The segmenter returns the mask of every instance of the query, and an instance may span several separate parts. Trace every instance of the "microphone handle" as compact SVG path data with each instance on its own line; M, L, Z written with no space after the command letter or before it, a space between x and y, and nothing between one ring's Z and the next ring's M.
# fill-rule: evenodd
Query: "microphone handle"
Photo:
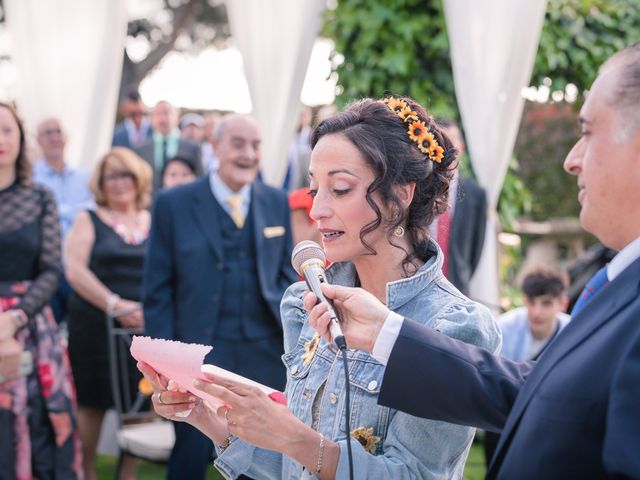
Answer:
M338 316L331 301L323 295L320 285L324 283L328 285L328 281L325 275L324 269L315 267L309 267L304 272L304 278L310 291L314 293L318 299L318 303L322 302L327 304L330 317L330 322L329 329L332 337L337 346L341 349L346 348L346 341L342 332Z

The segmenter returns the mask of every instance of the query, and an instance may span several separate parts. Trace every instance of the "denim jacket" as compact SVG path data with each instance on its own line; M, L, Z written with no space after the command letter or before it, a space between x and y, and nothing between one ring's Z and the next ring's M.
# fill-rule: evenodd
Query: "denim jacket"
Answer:
M473 428L419 418L376 404L385 369L369 353L359 350L348 350L351 401L350 424L352 436L354 479L430 479L461 478L474 433ZM340 445L340 456L335 478L348 478L348 465L345 418L345 377L341 358L335 346L323 340L314 343L315 330L309 325L301 298L307 290L303 282L292 285L285 293L281 305L284 330L285 352L282 358L288 373L286 392L288 407L297 417ZM499 350L501 341L500 330L488 310L463 296L441 273L442 253L433 241L428 247L434 254L413 276L387 284L388 307L393 311L421 322L449 336L484 348L495 353ZM216 460L215 465L227 479L243 474L260 479L292 479L309 478L298 462L277 452L257 448L239 439L231 444ZM332 264L327 273L330 283L351 286L356 285L356 272L352 263ZM319 414L313 415L314 400L319 393ZM411 366L407 364L407 375L411 375Z

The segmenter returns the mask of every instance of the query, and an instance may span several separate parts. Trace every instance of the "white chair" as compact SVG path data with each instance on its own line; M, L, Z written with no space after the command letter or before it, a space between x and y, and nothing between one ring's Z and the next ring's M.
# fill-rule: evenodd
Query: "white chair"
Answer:
M111 379L115 410L118 418L118 430L116 436L120 454L125 453L135 457L159 463L167 463L175 441L174 429L172 423L157 416L151 408L150 400L148 396L139 391L138 384L139 378L131 378L131 362L135 362L130 353L130 348L133 334L143 334L142 330L131 329L123 327L118 323L115 317L106 316L109 347ZM120 312L121 315L130 312Z

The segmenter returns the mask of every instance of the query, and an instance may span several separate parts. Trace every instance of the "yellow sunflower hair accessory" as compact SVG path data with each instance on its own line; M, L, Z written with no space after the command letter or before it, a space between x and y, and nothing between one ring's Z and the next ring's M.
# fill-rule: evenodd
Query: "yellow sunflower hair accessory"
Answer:
M389 109L395 113L407 126L407 132L409 137L423 154L427 155L429 159L440 164L444 156L444 149L440 146L432 132L430 132L424 121L420 120L417 112L413 111L405 100L392 97L388 97L382 100Z

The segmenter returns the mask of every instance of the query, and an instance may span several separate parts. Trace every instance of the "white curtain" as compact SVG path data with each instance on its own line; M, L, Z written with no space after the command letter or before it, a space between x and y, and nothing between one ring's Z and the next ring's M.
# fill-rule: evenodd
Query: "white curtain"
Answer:
M470 159L479 182L487 191L490 212L483 255L471 284L471 296L495 307L499 302L498 283L497 232L499 227L495 211L515 141L525 101L520 92L529 82L534 62L545 13L546 0L445 0L444 5L449 37L456 94L465 132Z
M232 36L243 57L244 68L252 100L253 113L261 129L262 139L262 173L265 181L275 186L280 185L287 169L287 151L297 124L301 91L314 41L322 23L322 14L327 0L226 0L227 10Z
M126 0L5 0L6 23L11 41L11 56L17 70L16 102L20 114L24 119L30 132L34 133L38 123L48 117L56 117L60 119L69 137L66 152L67 161L71 164L92 165L110 147L117 102L127 25Z

